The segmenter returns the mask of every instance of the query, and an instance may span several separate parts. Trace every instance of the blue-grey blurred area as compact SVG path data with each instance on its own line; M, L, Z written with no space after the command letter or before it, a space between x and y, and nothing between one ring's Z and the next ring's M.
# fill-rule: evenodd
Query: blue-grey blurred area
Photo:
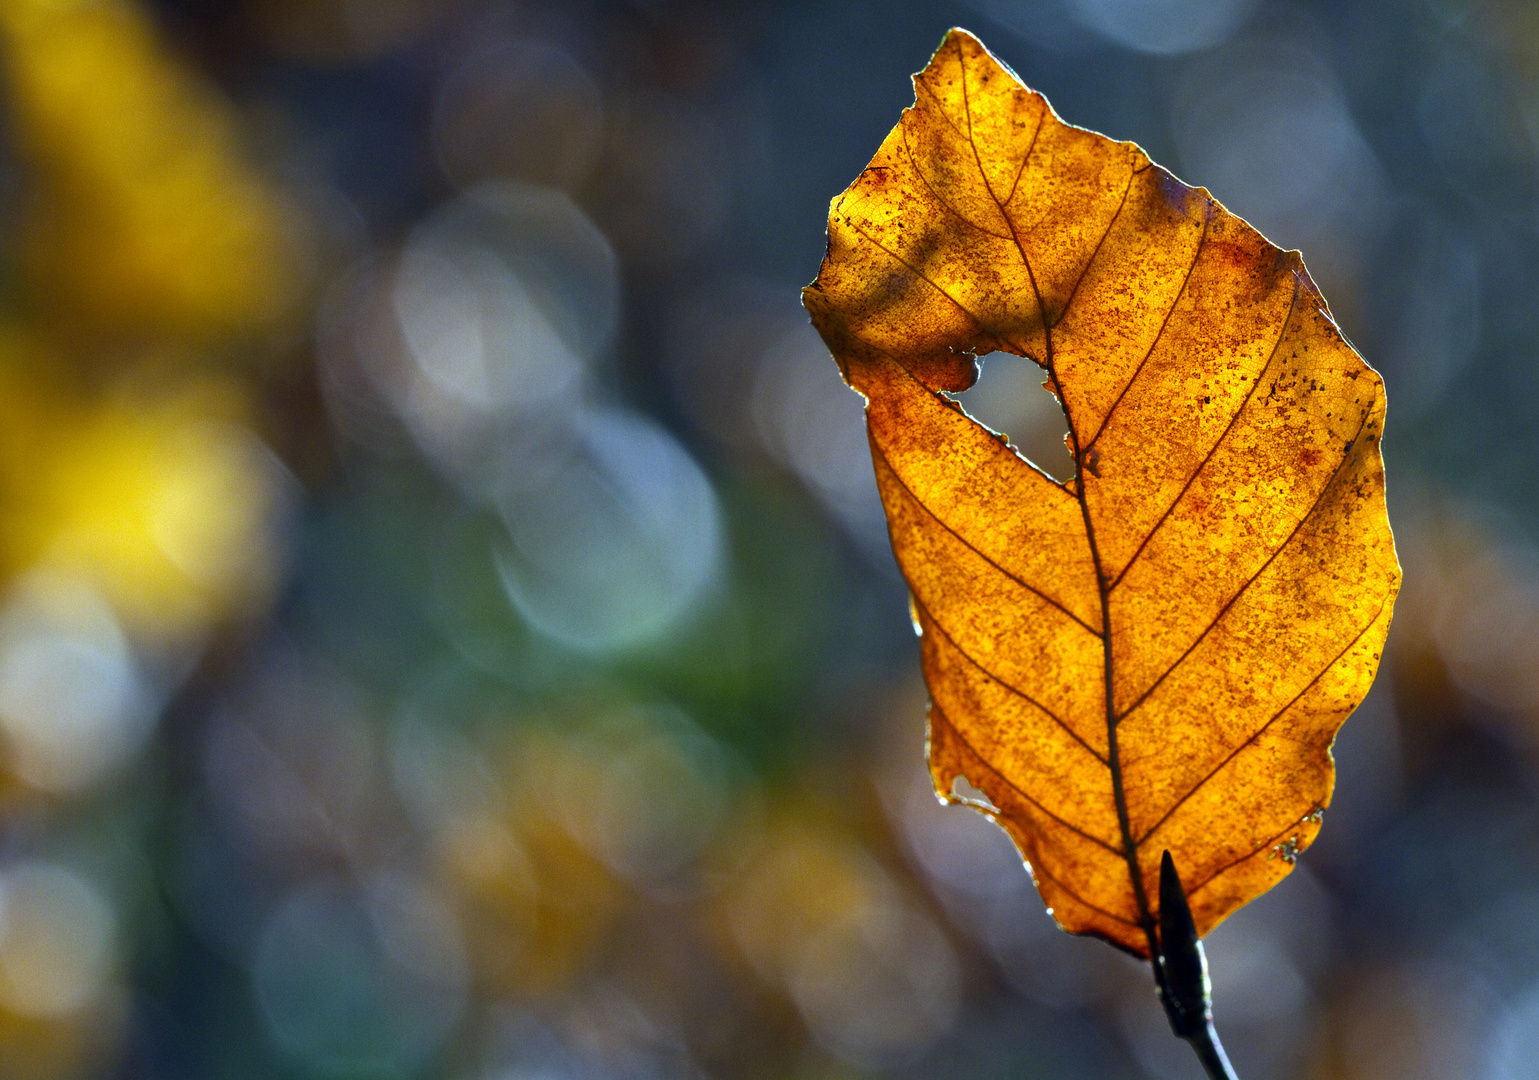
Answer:
M1406 579L1380 682L1338 739L1338 788L1319 841L1284 882L1209 937L1218 1025L1244 1080L1539 1080L1539 8L1527 0L987 0L927 3L628 0L0 0L0 1080L920 1080L1197 1080L1197 1059L1169 1033L1145 966L1055 928L1005 835L969 808L940 806L923 767L925 699L906 604L874 485L860 411L797 300L823 254L828 201L855 177L913 96L909 80L952 24L969 27L1072 122L1129 140L1305 258L1343 328L1389 385L1388 488ZM1067 476L1062 420L1027 361L995 355L965 403L1051 473Z

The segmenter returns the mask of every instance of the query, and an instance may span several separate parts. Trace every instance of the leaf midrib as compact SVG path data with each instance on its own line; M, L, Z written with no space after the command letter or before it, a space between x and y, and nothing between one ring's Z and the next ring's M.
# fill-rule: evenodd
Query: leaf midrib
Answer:
M1055 389L1067 424L1075 461L1081 475L1067 485L1079 506L1096 581L1101 617L1100 637L1103 655L1103 673L1108 753L1102 761L1110 773L1122 847L1121 854L1126 862L1138 914L1137 925L1143 928L1148 938L1151 953L1157 951L1155 932L1155 916L1151 908L1138 863L1139 852L1143 844L1179 810L1182 805L1239 754L1255 735L1241 742L1201 780L1183 795L1140 837L1134 839L1123 781L1117 738L1117 725L1162 682L1195 647L1195 643L1149 687L1129 709L1119 714L1115 706L1115 663L1113 658L1110 608L1113 592L1137 557L1136 552L1113 581L1109 579L1103 563L1082 477L1083 456L1099 437L1145 364L1141 363L1119 392L1116 400L1101 421L1094 438L1082 445L1078 428L1074 422L1070 405L1057 377L1052 330L1066 316L1090 267L1094 262L1121 213L1135 177L1154 165L1146 159L1142 167L1134 165L1122 200L1097 242L1056 319L1050 320L1044 299L1015 221L1005 207L1011 201L1037 144L1043 125L1048 122L1051 109L1044 100L1036 129L1018 167L1010 198L1002 201L995 192L981 161L981 153L973 136L967 64L961 41L955 42L967 128L965 133L951 117L933 90L920 80L915 79L934 103L941 118L960 137L967 138L979 177L1010 233L1009 239L1015 244L1032 289L1043 331L1043 364ZM878 240L846 214L845 221L869 242L926 282L998 343L1003 344L1006 339L929 276ZM1321 500L1335 484L1349 460L1353 439L1336 470L1323 486L1313 506L1301 517L1287 539L1274 550L1260 569L1241 588L1198 638L1199 643L1246 588L1279 554L1313 515ZM936 191L920 167L908 143L908 134L905 127L903 147L921 180L942 209L985 235L1006 239L968 219ZM1274 715L1256 734L1263 732L1282 715L1351 649L1373 626L1382 612L1381 608L1354 637L1350 644L1302 689L1296 697ZM1165 511L1154 528L1144 537L1139 549L1140 554L1154 533L1174 511L1182 497L1238 419L1243 403L1228 426L1173 502ZM1171 308L1178 304L1199 258L1214 214L1219 208L1209 195L1203 235ZM1287 314L1283 319L1279 339L1285 334L1296 308L1299 278L1295 270L1295 286ZM923 501L914 496L916 502L933 518L970 548L977 550L945 522L940 520ZM1232 867L1224 866L1188 888L1189 895ZM1271 365L1270 356L1246 397L1247 402ZM1170 317L1169 310L1150 348L1151 353L1163 335L1164 328ZM1366 425L1374 410L1371 401L1363 413L1362 424ZM885 350L878 350L889 356L907 373L907 365ZM907 486L898 472L889 465L889 469L903 486ZM972 753L989 768L994 768L973 748ZM1097 908L1102 913L1123 922L1128 921ZM971 655L957 646L964 656L971 660ZM944 633L944 628L935 622L936 627ZM1293 825L1281 835L1297 827ZM1237 861L1251 857L1249 853ZM1014 575L1006 575L1018 581Z
M963 101L967 119L967 139L984 186L1014 238L1033 291L1044 336L1044 366L1055 386L1068 428L1078 474L1073 491L1080 508L1089 545L1100 604L1107 736L1107 766L1111 775L1114 802L1123 850L1138 913L1138 922L1145 934L1151 957L1159 954L1155 925L1138 862L1138 849L1133 839L1120 762L1117 735L1117 717L1114 704L1114 664L1111 644L1110 591L1102 562L1083 481L1083 460L1078 431L1055 371L1052 327L1036 277L1014 221L992 188L973 134L966 64L960 36L955 41ZM1045 101L1037 132L1049 117ZM1024 174L1030 149L1021 162L1020 172ZM1060 318L1069 309L1066 303ZM1034 133L1032 150L1038 138Z

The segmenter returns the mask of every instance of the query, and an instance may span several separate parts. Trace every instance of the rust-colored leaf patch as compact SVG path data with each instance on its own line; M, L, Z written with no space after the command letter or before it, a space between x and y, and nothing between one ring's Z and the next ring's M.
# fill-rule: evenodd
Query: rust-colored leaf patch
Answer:
M897 558L910 586L930 696L930 768L946 798L960 775L984 792L1029 862L1044 899L1067 930L1101 936L1142 957L1151 953L1161 851L1173 853L1200 933L1278 881L1315 837L1333 785L1330 742L1375 675L1400 577L1385 508L1380 442L1384 413L1383 383L1343 338L1296 252L1280 250L1201 190L1181 183L1134 146L1065 124L969 33L953 29L916 82L916 98L860 177L830 207L828 256L803 300L851 386L865 395L871 448ZM1005 351L1036 360L1064 408L1077 477L1060 485L950 399L977 379L977 354Z

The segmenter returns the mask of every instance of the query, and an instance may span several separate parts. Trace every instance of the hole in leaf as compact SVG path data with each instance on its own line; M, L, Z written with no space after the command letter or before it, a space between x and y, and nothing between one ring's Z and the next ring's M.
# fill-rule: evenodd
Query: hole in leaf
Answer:
M1067 423L1057 398L1043 386L1046 372L1034 362L1011 354L995 352L979 358L980 375L976 384L958 397L966 413L992 430L1004 435L1030 462L1061 482L1074 474L1074 464L1065 442Z
M959 774L954 778L952 786L952 796L973 805L980 806L992 812L998 812L998 809L984 792L976 787L964 776Z

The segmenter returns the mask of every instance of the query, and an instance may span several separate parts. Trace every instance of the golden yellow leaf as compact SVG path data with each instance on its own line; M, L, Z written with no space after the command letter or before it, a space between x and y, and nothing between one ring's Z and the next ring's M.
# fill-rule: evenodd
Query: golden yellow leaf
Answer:
M916 83L916 98L863 173L830 207L828 256L803 300L851 386L866 396L870 443L897 559L909 583L931 699L929 757L938 791L949 799L959 776L983 791L1030 864L1040 891L1062 926L1149 956L1154 937L1161 851L1175 856L1201 934L1281 878L1316 834L1334 782L1330 742L1375 675L1400 577L1384 503L1381 451L1383 383L1344 340L1296 252L1283 252L1211 198L1152 163L1139 148L1067 124L965 31L952 30ZM1064 410L1078 476L1060 485L948 397L974 384L979 353L1011 352L1037 361Z

